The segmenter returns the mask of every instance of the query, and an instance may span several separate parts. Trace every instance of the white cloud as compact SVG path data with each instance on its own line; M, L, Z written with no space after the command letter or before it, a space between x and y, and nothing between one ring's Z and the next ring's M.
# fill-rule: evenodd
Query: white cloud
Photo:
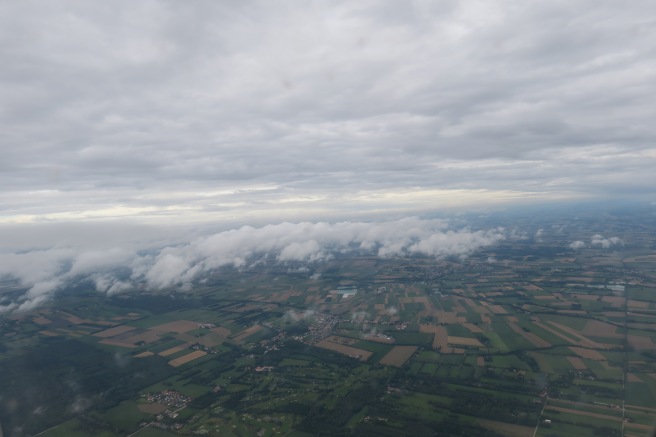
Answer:
M383 213L457 205L603 196L617 197L654 195L653 177L656 104L646 96L653 94L655 26L649 21L656 11L652 0L633 0L629 8L618 2L526 2L522 0L377 2L266 2L146 2L137 7L128 3L90 7L84 2L57 1L47 6L30 0L0 4L0 75L2 158L0 165L0 223L134 218L171 223L262 218L279 220L332 220L359 211Z
M598 246L605 249L615 246L622 245L624 244L623 240L617 237L604 238L601 234L595 234L591 240L591 246Z
M248 226L194 239L186 243L168 246L140 254L138 250L112 248L97 250L78 250L74 248L59 248L21 253L0 254L1 268L0 275L16 278L28 290L21 298L7 303L0 311L31 308L49 298L72 280L86 278L93 282L99 292L110 294L125 291L140 285L155 290L179 287L186 289L213 269L224 266L243 268L256 263L263 257L280 263L297 262L320 262L330 258L333 252L367 251L383 257L416 254L442 258L448 256L466 257L481 247L493 245L506 238L501 229L471 231L467 229L446 230L446 222L439 220L423 220L415 218L408 218L390 222L284 223L257 228Z
M586 246L585 242L581 241L582 240L578 240L576 241L575 241L570 244L570 248L574 249L578 249L585 248Z

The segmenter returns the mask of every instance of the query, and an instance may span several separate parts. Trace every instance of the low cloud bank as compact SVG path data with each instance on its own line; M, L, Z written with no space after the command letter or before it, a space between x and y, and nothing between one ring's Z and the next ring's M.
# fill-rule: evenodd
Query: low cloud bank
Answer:
M59 290L76 280L90 279L99 292L110 294L129 290L138 286L153 290L175 288L190 289L194 281L213 269L225 266L244 268L263 259L280 263L298 262L313 263L329 260L336 253L359 251L386 257L418 254L440 258L448 256L466 257L481 247L493 245L506 237L502 229L472 231L468 229L448 230L447 223L441 220L423 220L415 218L408 218L396 221L371 223L362 222L318 223L285 223L257 228L248 226L203 237L190 242L143 252L132 249L114 248L107 250L79 250L73 247L57 248L0 254L0 276L16 279L27 291L18 296L6 294L1 297L0 312L29 310L49 299Z
M606 238L602 235L596 234L592 236L590 243L590 247L595 247L605 249L607 249L618 246L624 246L624 241L618 237L614 237ZM589 246L584 241L578 240L570 243L570 248L575 249L581 249Z

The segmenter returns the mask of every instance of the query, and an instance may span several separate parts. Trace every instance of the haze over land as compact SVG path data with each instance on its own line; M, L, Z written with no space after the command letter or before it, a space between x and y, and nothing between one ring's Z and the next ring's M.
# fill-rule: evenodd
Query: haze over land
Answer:
M555 201L655 201L656 107L654 100L656 31L654 3L547 2L491 1L437 2L418 0L412 2L302 3L285 2L92 4L69 2L6 2L0 5L0 239L1 273L19 281L28 292L3 303L8 310L46 297L80 272L91 275L100 291L121 291L135 278L154 287L183 286L211 266L247 263L254 252L268 252L273 259L309 261L328 256L327 248L363 247L389 254L465 255L510 234L493 229L469 229L419 220L412 227L399 229L398 219L444 211L476 210ZM122 278L102 273L117 267L128 267ZM593 244L591 235L581 235L572 245ZM373 237L364 235L382 227L386 231ZM604 236L598 244L618 244ZM239 234L238 243L223 243Z

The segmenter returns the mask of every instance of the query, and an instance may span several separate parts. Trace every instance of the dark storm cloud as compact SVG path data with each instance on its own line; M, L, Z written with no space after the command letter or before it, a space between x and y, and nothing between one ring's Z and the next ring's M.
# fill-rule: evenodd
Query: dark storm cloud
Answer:
M461 203L542 197L653 195L656 127L653 94L656 81L654 2L637 0L628 7L615 2L417 1L409 2L181 2L147 1L136 4L73 2L4 2L0 7L0 144L0 218L3 222L128 217L168 221L200 221L308 214L393 209L428 209L453 204L455 189Z

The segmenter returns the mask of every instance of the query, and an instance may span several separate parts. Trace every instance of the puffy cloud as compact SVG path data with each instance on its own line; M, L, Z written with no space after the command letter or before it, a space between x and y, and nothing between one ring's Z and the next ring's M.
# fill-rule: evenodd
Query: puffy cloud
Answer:
M590 246L595 247L599 247L603 249L607 249L616 246L620 246L624 245L624 241L618 237L614 237L606 238L600 234L596 234L591 237ZM573 249L579 249L583 248L587 246L585 242L580 240L578 240L571 243L570 246Z
M140 285L155 290L177 287L189 288L211 270L224 266L246 268L264 259L280 263L301 262L319 262L330 258L334 252L365 251L383 257L413 255L425 255L440 258L450 256L466 257L481 247L493 245L506 237L501 229L472 231L468 229L446 230L447 224L441 220L423 220L416 218L406 218L401 220L384 222L284 223L257 228L248 226L196 238L184 244L177 244L143 252L116 248L77 251L73 248L58 248L21 253L0 254L0 275L12 277L28 290L20 297L4 303L0 311L8 311L31 308L52 297L54 293L74 280L89 279L99 292L110 294L125 291Z
M570 244L570 248L575 249L580 249L586 247L586 243L580 240L576 240L578 241L575 241Z
M613 246L623 245L625 243L620 238L616 237L604 238L601 234L596 234L592 237L591 242L591 246L598 246L605 249L609 248Z

